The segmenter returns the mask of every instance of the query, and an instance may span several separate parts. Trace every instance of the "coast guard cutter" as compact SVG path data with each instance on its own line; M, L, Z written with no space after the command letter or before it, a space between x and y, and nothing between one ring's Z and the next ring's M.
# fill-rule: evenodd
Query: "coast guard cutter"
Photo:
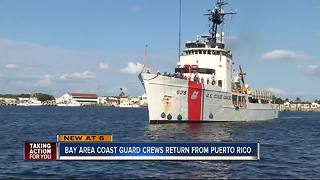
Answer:
M185 122L204 122L227 121L253 121L274 119L278 117L278 112L274 104L272 104L272 95L270 91L257 90L251 89L245 81L245 74L240 65L238 73L234 68L234 63L232 53L225 49L224 38L222 30L225 15L236 14L232 12L224 12L223 7L226 3L222 0L218 0L213 10L208 11L210 26L209 35L201 37L194 41L187 42L176 66L174 74L142 72L139 76L147 96L150 123Z

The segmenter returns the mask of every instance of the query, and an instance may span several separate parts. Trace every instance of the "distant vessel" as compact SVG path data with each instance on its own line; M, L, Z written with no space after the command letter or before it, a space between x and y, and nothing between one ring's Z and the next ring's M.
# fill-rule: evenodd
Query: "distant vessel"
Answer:
M203 122L226 121L252 121L274 119L278 117L278 112L275 105L272 102L272 93L268 91L253 90L245 82L244 78L245 74L240 65L238 74L233 67L234 63L232 55L230 51L225 49L225 45L223 41L224 37L222 30L222 25L224 21L224 16L230 14L236 14L232 12L225 13L222 6L227 5L222 0L218 0L214 9L208 12L210 24L209 36L203 36L195 41L190 41L185 44L185 48L180 56L174 74L165 74L145 72L139 74L139 78L146 91L149 111L149 119L150 123L180 122Z
M40 101L35 98L31 98L27 101L24 101L17 104L17 106L42 106L43 105L41 101Z

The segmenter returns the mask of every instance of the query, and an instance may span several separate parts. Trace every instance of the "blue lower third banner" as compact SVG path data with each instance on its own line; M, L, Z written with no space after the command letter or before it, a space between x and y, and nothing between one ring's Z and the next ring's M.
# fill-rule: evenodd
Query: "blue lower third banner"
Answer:
M57 160L259 160L259 143L113 143L72 143L58 143L58 147Z

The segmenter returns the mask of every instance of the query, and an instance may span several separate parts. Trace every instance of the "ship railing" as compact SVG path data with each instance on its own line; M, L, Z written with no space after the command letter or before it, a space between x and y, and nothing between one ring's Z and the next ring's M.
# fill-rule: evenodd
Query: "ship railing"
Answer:
M203 77L201 78L197 75L192 76L194 77L188 76L186 76L181 73L173 73L173 74L165 72L162 74L159 72L157 72L157 75L160 75L168 77L176 78L190 81L199 83L200 84L205 84L215 86L216 84L216 82L214 78L211 79L209 78L204 79Z
M272 101L273 97L273 95L271 91L259 90L251 90L251 94L254 99L258 99Z

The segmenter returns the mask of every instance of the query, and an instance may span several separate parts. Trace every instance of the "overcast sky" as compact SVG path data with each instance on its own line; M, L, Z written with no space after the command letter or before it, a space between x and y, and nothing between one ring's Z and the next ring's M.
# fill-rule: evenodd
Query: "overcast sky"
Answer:
M144 47L148 43L148 62L152 70L173 72L177 61L178 37L178 0L45 0L0 0L0 93L44 92L58 96L71 92L96 93L100 95L118 95L120 86L130 95L140 95L144 93L137 76L143 65ZM241 64L247 73L247 79L250 87L258 89L270 89L282 97L289 97L294 100L297 96L307 100L313 100L320 97L320 25L319 21L320 13L320 1L314 0L270 0L266 1L248 0L228 0L229 4L225 9L239 12L235 16L227 17L225 31L228 37L227 46L232 51L236 65ZM212 0L182 0L182 42L194 40L197 35L208 33L208 20L203 14L214 5Z

